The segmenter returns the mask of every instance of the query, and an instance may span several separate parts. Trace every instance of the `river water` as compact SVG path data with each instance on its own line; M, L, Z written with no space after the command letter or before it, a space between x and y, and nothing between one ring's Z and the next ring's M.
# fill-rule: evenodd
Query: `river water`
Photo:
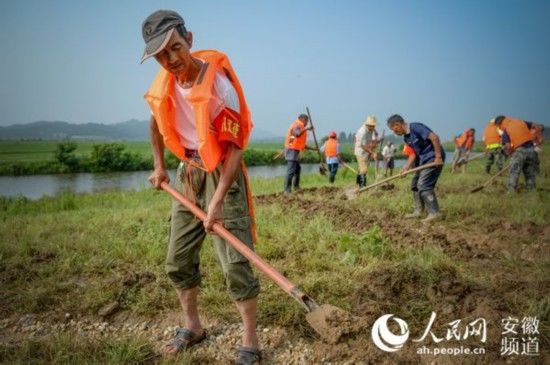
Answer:
M76 193L88 193L113 190L137 190L151 188L147 180L151 171L136 171L134 172L90 173L58 174L19 176L0 176L0 196L9 197L22 196L31 199L38 199L44 196L54 196L65 191L70 191ZM280 177L286 175L286 165L277 165L273 166L254 166L248 167L248 173L250 177L260 177L265 178ZM319 164L302 164L302 174L318 173ZM395 160L396 169L401 168L406 160ZM175 174L175 169L169 172L172 179ZM451 160L448 155L447 162ZM342 165L339 169L345 169Z

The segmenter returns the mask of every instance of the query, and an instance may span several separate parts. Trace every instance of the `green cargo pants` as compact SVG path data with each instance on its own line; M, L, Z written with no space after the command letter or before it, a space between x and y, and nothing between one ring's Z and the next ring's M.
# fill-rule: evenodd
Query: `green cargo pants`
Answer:
M496 163L497 172L501 170L503 167L504 161L506 157L501 147L495 147L497 148L492 148L487 150L487 160L485 168L486 173L490 173L491 168L494 162L495 163Z
M171 226L168 251L165 266L167 274L176 287L184 289L196 287L201 284L200 259L199 253L206 234L203 223L177 201L173 200L171 212ZM213 235L214 246L231 298L235 301L244 300L258 296L260 286L247 259L217 235ZM222 206L224 227L253 250L253 240L246 193L246 180L240 168L233 183L227 193ZM178 168L174 186L177 190L203 210L206 210L218 184L221 171L221 166L212 172L208 173L183 161Z
M525 178L525 187L527 191L536 189L537 160L538 156L533 146L525 147L519 146L513 153L510 160L511 165L508 183L508 192L516 192L520 175L523 171Z

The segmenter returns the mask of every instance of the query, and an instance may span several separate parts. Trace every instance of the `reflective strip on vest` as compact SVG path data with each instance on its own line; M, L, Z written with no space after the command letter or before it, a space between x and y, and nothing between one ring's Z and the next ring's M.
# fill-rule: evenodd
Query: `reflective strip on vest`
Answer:
M492 143L494 144L490 144L486 145L486 148L489 149L493 149L502 148L502 144L500 143Z

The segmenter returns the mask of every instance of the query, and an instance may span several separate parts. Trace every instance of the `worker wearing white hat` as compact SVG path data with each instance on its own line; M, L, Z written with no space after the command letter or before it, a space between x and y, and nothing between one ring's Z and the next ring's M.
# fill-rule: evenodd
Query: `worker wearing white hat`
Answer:
M357 131L355 135L355 147L354 151L358 164L358 175L356 181L359 187L363 187L367 185L367 179L368 163L371 158L375 162L377 158L376 146L380 141L378 138L378 133L376 130L377 121L375 115L370 115L363 124Z

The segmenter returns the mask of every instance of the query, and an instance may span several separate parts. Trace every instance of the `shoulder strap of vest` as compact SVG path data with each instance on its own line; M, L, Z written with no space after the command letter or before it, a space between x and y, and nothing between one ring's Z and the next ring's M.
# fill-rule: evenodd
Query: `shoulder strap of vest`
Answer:
M208 102L211 95L212 89L217 71L224 73L235 89L239 99L240 114L242 127L246 137L245 144L247 143L252 127L252 122L249 110L239 81L230 63L228 58L224 53L214 50L202 50L191 53L193 56L202 59L204 63L197 79L191 93L188 98L191 102Z
M172 84L174 76L167 71L161 67L151 85L144 97L148 100L160 100L168 95L170 95L169 90L171 84Z

